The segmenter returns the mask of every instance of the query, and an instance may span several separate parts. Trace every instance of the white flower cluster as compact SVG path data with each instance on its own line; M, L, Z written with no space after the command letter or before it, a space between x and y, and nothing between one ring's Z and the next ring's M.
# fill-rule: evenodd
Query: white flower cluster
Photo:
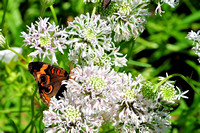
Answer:
M198 55L199 59L198 60L200 63L200 30L196 32L193 31L189 32L186 38L190 39L188 40L193 40L193 45L196 45L192 48L194 52L194 53Z
M112 30L114 33L114 39L116 42L120 42L124 40L128 41L131 37L136 38L144 31L144 25L146 22L146 18L144 17L150 15L150 14L147 9L144 8L148 5L149 0L126 0L120 1L116 0L115 3L116 8L116 12L113 13L113 15L108 17L108 20L111 25Z
M136 39L144 30L145 28L144 29L146 22L146 17L150 15L151 14L146 7L150 4L151 0L105 0L107 4L110 2L113 3L112 6L111 10L114 10L114 12L110 11L113 13L107 13L109 14L107 18L108 21L112 31L114 34L114 41L117 42L126 41L132 38ZM161 8L164 3L165 3L169 5L173 8L179 3L179 0L158 0L157 3L158 4L155 10L155 14L159 13L160 15L165 12ZM97 3L95 2L102 2L103 0L98 1L96 0L84 0L85 4L87 2ZM110 8L106 9L109 10L109 9ZM108 6L109 8L109 5L107 5Z
M51 100L51 103L49 107L48 111L43 111L44 117L43 116L43 121L46 127L50 127L45 129L45 132L51 133L54 132L58 132L62 133L67 132L71 133L82 132L92 132L97 131L102 121L103 120L98 117L92 117L87 114L87 112L82 111L78 104L76 105L71 101L67 98L67 95L65 91L64 93L64 97L63 97L59 100L57 100L54 96Z
M63 49L69 47L69 60L80 65L88 65L92 63L97 65L110 67L111 66L117 66L119 67L126 66L126 56L122 56L122 54L118 52L119 48L115 47L114 42L126 41L132 38L136 39L144 30L144 26L146 22L146 16L150 16L150 13L146 7L150 2L150 0L111 0L113 12L106 17L98 15L86 13L86 15L81 15L80 17L76 17L74 21L68 23L68 27L66 29L60 28L53 23L48 22L49 18L39 18L39 22L35 24L32 23L30 27L28 25L28 33L22 31L22 37L24 37L24 45L26 46L30 45L30 48L35 48L36 50L28 55L34 58L33 59L37 57L43 61L46 57L51 60L51 64L56 63L57 65L57 59L55 53L59 50L63 54ZM178 1L172 0L160 0L156 9L156 12L162 13L161 6L164 3L166 3L173 7L177 4ZM85 3L88 2L96 3L96 0L84 0ZM109 0L105 2L109 3Z
M42 19L29 27L29 33L22 32L22 35L25 39L25 44L38 49L30 54L34 58L39 54L39 58L43 53L43 61L45 57L50 59L53 63L57 63L55 52L58 50L63 54L65 49L68 47L69 51L68 53L69 59L76 67L70 71L70 79L62 83L66 85L66 92L63 93L64 97L61 97L58 101L55 97L51 99L49 109L43 112L44 114L43 121L46 128L44 132L67 132L71 133L86 132L98 132L100 127L108 123L112 123L116 130L127 133L130 132L136 133L137 132L158 132L162 133L167 131L171 124L169 120L170 116L166 107L170 106L182 97L183 98L188 98L184 95L188 91L181 93L179 88L174 87L173 82L167 81L159 86L143 79L141 75L133 78L131 74L121 73L118 72L113 68L125 66L127 61L126 56L119 52L119 48L115 47L115 42L119 42L128 40L131 38L137 38L141 32L143 32L146 19L144 18L150 14L145 8L149 2L149 0L113 0L110 2L114 2L115 12L105 18L99 15L91 15L88 13L75 18L74 21L68 23L68 27L65 29L60 28L54 24L48 23L48 18ZM97 2L96 0L86 1L83 2ZM160 80L164 80L166 78L161 77Z
M188 92L181 93L179 89L177 90L175 89L173 84L169 81L159 87L158 90L154 90L154 86L150 83L144 80L141 75L133 79L131 74L119 73L110 68L101 67L99 66L92 65L88 66L78 66L72 70L71 78L62 84L66 84L67 92L64 93L64 98L61 98L61 100L56 100L54 97L51 101L49 111L44 111L44 116L43 121L46 127L47 131L90 132L98 132L100 127L106 123L111 122L115 129L126 133L131 132L156 132L161 133L166 132L169 128L171 124L169 120L170 118L169 112L163 108L163 103L165 103L165 106L170 105L182 97L187 98L184 94ZM168 84L167 88L165 84ZM71 115L68 115L70 111Z
M68 44L70 49L69 52L69 60L72 61L81 65L87 65L92 63L103 66L107 66L107 67L115 65L121 67L125 65L127 61L125 57L126 56L122 57L122 54L118 52L119 50L120 49L115 47L111 37L111 28L107 21L104 20L100 18L100 15L94 15L90 16L88 12L86 15L81 15L80 17L76 17L74 21L67 23L70 25L66 28L68 29L69 39L66 44Z
M31 45L30 48L34 48L37 50L33 52L28 55L33 57L33 59L37 57L38 56L41 60L41 55L43 55L42 62L47 57L51 62L52 64L55 63L57 64L57 59L55 53L58 49L62 54L64 54L63 49L66 49L66 45L67 33L65 30L65 29L60 28L54 23L52 24L48 22L49 18L44 18L46 19L39 18L39 22L36 21L36 24L31 23L31 27L27 26L29 30L28 33L24 32L22 32L22 37L24 37L24 46Z

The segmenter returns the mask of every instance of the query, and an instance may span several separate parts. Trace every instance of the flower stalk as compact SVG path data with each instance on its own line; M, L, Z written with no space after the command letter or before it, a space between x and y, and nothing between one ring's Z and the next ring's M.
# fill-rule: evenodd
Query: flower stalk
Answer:
M28 63L29 61L24 57L13 49L9 47L7 47L7 49L18 55L18 56Z
M54 20L56 25L58 25L58 21L57 18L53 5L50 6L50 7Z

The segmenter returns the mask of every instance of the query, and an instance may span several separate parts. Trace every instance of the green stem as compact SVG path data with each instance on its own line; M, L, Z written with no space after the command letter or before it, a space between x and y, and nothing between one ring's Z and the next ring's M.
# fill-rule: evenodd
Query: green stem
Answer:
M42 126L42 122L43 118L41 114L39 121L39 132L43 132Z
M33 125L36 120L41 116L41 112L38 112L31 120L30 122L25 128L22 132L22 133L26 133L28 128L32 125Z
M130 42L131 42L129 46L128 54L127 55L127 59L131 59L132 55L133 51L132 53L134 46L135 42L134 38L131 38Z
M13 52L23 59L24 61L28 62L28 60L26 59L20 54L11 48L9 46L8 49L9 50Z
M95 14L96 10L96 5L93 9L91 16L93 16ZM91 19L92 19L92 18L91 17Z
M189 80L187 78L180 74L173 74L171 75L170 75L163 80L158 83L155 87L155 88L157 91L159 86L160 86L169 79L173 77L177 77L176 76L180 77L187 82L194 91L200 96L200 94L193 84L191 84Z
M50 7L54 20L56 24L57 25L58 25L58 21L57 18L53 5L50 6Z
M6 2L3 2L3 15L1 23L1 29L3 27L5 19L5 17L7 9L8 1L10 0L6 0ZM5 3L5 4L4 5L4 3Z
M36 94L37 90L37 89L36 87L31 98L31 107L32 119L34 119L35 112L34 107L34 98Z
M44 13L46 9L44 6L42 6L41 17L45 16L44 15Z
M22 100L23 96L20 96L19 98L19 102L20 106L19 104L19 110L18 123L18 127L19 133L20 131L21 127L20 129L21 125L21 118L22 104Z
M90 21L93 21L93 17L92 16L95 15L96 9L96 5L95 5L92 12L91 17Z
M197 11L190 1L191 0L183 0L184 2L193 14L194 13Z

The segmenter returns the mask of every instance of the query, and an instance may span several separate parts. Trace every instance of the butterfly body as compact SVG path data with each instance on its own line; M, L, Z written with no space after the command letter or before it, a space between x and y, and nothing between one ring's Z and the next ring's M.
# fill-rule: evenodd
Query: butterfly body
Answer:
M40 96L44 103L48 106L50 102L50 98L54 96L58 97L65 87L64 87L61 85L63 80L68 80L69 78L69 73L68 73L63 69L57 66L48 64L49 63L39 62L31 62L28 67L29 71L34 77L37 84L39 88L39 92Z

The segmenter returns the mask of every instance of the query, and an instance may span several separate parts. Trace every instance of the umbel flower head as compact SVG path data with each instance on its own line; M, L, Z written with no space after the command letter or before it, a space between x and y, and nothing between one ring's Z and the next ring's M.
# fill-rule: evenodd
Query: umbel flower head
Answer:
M74 21L67 24L69 24L67 28L69 30L68 34L70 35L67 44L68 44L70 48L69 55L69 60L74 61L75 63L79 62L87 61L94 57L99 58L103 56L105 52L103 51L108 51L112 50L113 45L111 41L110 32L111 34L111 29L109 25L108 25L106 21L100 18L100 15L96 15L90 16L88 12L86 15L81 14L80 17L76 17Z
M73 69L73 74L70 76L73 78L68 80L66 88L67 88L69 97L73 98L75 103L80 105L85 112L86 113L90 115L97 116L107 113L111 110L112 105L114 101L109 100L110 98L114 98L116 96L115 92L116 88L118 85L118 78L119 78L115 71L108 68L91 65L92 66L86 66L82 68L80 66Z
M170 118L170 116L167 112L161 111L160 110L160 104L154 99L147 98L147 97L143 95L143 94L145 90L144 89L142 90L145 81L141 75L137 76L135 80L133 79L131 74L119 73L119 74L121 78L121 82L119 88L118 87L120 93L119 97L115 98L118 100L115 100L117 105L115 109L112 110L116 113L113 116L114 121L113 126L114 124L115 128L125 133L133 132L134 133L139 132L143 133L144 132L165 132L166 128L170 127L170 122L166 119ZM149 87L150 83L146 83L148 84Z
M63 93L64 97L57 101L54 97L51 101L50 107L48 111L44 111L44 117L43 121L46 127L46 130L52 132L60 131L63 132L99 132L99 127L106 123L111 122L116 129L121 131L125 133L134 132L155 132L162 133L167 131L171 124L169 120L170 118L169 112L164 108L168 105L168 101L163 107L162 100L171 100L183 98L188 98L184 95L188 91L181 93L177 87L179 94L169 93L163 91L161 88L158 94L157 91L153 91L153 84L149 82L145 83L146 82L141 75L133 79L131 74L122 73L118 73L108 67L101 67L93 65L89 66L78 66L72 70L71 77L67 82L63 80L63 84L66 84L67 92ZM172 87L168 84L173 82L168 81L167 87ZM171 99L168 95L173 94Z
M165 83L165 84L160 87L159 91L161 100L169 103L175 103L176 100L180 100L180 98L183 98L188 99L188 97L186 96L183 95L185 94L190 90L184 91L186 92L181 93L180 89L177 87L176 86L176 90L174 86L171 86Z
M63 54L64 54L63 49L66 49L65 43L66 44L67 33L64 28L59 28L59 26L56 26L55 23L52 24L48 22L49 18L43 18L45 19L39 18L39 22L36 21L35 24L31 23L31 27L27 26L28 28L28 33L24 32L22 32L22 37L24 37L24 45L26 46L30 45L30 48L34 48L37 50L33 52L28 55L33 57L33 59L38 55L40 59L42 54L43 55L42 62L46 57L51 61L52 65L53 63L57 63L57 58L56 60L55 52L59 51Z
M50 132L48 133L57 132L67 132L71 133L84 132L93 132L98 131L98 129L101 124L102 120L96 117L94 118L90 117L90 115L86 115L82 110L80 106L72 105L67 96L66 92L63 93L64 97L63 97L59 100L57 100L54 96L51 100L49 109L45 111L43 111L44 116L43 118L43 122L46 128L45 127L45 132Z
M150 15L147 9L145 9L145 7L149 1L150 0L113 0L115 1L116 11L112 16L108 17L108 20L111 25L112 30L114 33L114 40L117 42L119 42L123 40L129 40L131 37L136 38L137 38L144 29L144 25L146 22L146 21L145 17L149 15Z
M170 116L166 109L164 109L161 100L163 100L163 96L165 96L169 99L166 100L175 100L173 99L179 100L181 96L182 98L186 98L188 97L184 96L182 96L188 92L188 91L181 93L179 89L179 93L178 95L176 90L175 93L170 91L170 94L166 91L159 93L155 90L153 85L151 82L147 82L143 79L141 75L140 75L134 79L132 78L131 74L119 73L118 72L119 78L120 76L121 81L118 80L119 84L117 91L121 93L114 93L120 95L115 95L115 107L112 111L115 115L110 119L115 120L113 124L116 128L123 132L127 133L132 132L156 132L161 133L166 132L168 128L169 129L171 122L167 119L170 119ZM170 82L168 81L168 83L172 83ZM168 84L165 85L169 86Z
M176 100L180 100L180 98L184 98L188 99L188 97L183 94L186 94L189 90L184 91L186 92L181 92L179 88L176 85L176 87L174 86L175 82L176 81L171 81L167 80L164 84L160 86L158 91L158 95L161 101L163 101L169 103L173 103L171 104L175 103ZM165 79L165 77L160 76L159 79L159 81L161 81ZM166 77L168 77L168 73L166 73Z
M171 86L165 83L165 84L161 86L159 91L161 95L161 98L165 101L169 102L170 104L170 102L173 103L175 102L176 98L176 91L174 87L175 86Z

